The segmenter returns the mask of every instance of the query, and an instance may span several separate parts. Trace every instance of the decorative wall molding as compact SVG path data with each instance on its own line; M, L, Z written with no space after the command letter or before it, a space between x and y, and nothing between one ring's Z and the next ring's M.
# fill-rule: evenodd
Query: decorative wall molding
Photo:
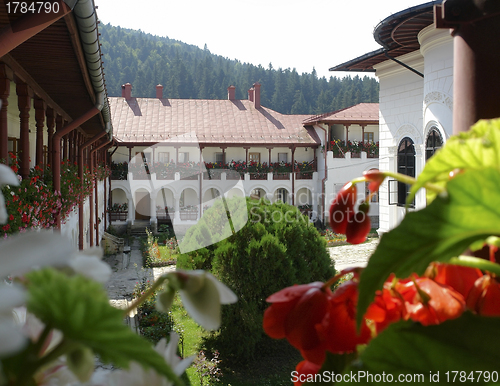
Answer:
M452 111L453 107L453 98L442 92L438 91L434 91L427 93L424 97L424 103L425 107L426 107L432 103L440 103L446 106Z
M423 142L422 133L418 131L416 127L410 124L404 124L397 130L394 136L394 142L396 146L397 146L404 137L408 137L412 139L413 140L415 144L422 144Z

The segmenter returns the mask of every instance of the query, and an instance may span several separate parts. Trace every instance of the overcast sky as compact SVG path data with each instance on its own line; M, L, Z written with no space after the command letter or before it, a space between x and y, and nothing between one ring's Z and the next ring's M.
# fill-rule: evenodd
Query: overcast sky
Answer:
M414 0L201 0L99 0L94 0L98 7L97 14L103 23L134 29L160 36L164 36L203 48L206 44L211 53L265 67L272 63L274 68L295 68L299 73L310 72L315 68L319 76L342 76L346 74L329 72L329 68L381 47L373 40L373 30L378 23L392 14L426 2Z

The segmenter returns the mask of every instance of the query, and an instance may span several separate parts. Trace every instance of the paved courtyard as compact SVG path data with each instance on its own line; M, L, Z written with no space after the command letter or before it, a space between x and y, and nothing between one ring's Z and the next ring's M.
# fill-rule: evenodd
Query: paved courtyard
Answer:
M135 241L131 248L130 253L122 255L114 255L105 257L105 261L111 266L113 273L110 279L105 286L111 300L112 304L119 308L126 308L127 302L131 297L135 287L143 278L152 281L166 271L175 269L175 266L162 268L146 269L142 269L142 257L139 248L139 242ZM366 243L358 245L349 245L332 247L328 248L331 257L335 262L335 268L338 270L354 266L365 266L370 256L378 243L379 239L374 239Z
M377 246L380 239L376 238L363 244L355 245L347 245L328 248L331 257L335 262L335 267L337 271L350 267L361 266L366 266L369 258Z

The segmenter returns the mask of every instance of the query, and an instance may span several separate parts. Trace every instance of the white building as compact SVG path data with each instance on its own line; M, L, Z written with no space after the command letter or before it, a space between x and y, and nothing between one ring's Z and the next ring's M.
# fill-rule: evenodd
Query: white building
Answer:
M374 32L375 39L383 48L364 55L343 64L333 67L331 71L344 71L375 72L380 82L379 106L380 110L380 169L394 171L415 177L420 173L426 162L442 145L452 133L453 85L453 42L448 29L435 29L433 7L442 1L435 1L413 7L390 16L378 24ZM408 189L406 185L389 179L380 187L380 224L379 233L383 233L395 227L403 219L405 211L404 207ZM413 207L420 208L426 204L425 192L421 191L416 196Z
M249 100L236 100L234 86L228 87L228 100L167 99L163 97L162 86L157 86L157 98L132 98L132 84L122 85L122 97L110 98L115 143L119 146L113 153L114 173L112 184L111 207L127 203L127 213L112 213L112 220L133 222L138 219L149 220L152 225L167 221L188 226L196 222L213 199L221 195L265 197L273 202L279 200L297 206L313 220L324 221L336 187L372 168L378 168L378 158L369 158L364 151L357 158L349 152L341 159L334 159L330 146L333 137L346 141L348 135L351 140L363 142L363 131L368 141L375 143L378 139L378 114L372 115L370 111L378 111L377 104L360 104L346 116L345 110L316 117L301 115L284 115L260 105L260 83L249 90Z

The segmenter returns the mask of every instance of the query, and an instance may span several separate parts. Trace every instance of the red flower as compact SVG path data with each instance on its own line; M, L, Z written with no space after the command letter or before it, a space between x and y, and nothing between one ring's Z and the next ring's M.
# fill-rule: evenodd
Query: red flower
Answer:
M264 312L263 325L264 331L271 337L276 339L287 338L291 345L301 350L313 350L318 349L323 350L322 343L315 326L321 322L327 312L328 306L328 299L332 296L331 291L327 288L323 288L323 283L319 282L315 282L304 285L297 285L286 288L270 296L267 300L272 305Z
M321 366L306 360L299 363L296 367L296 371L293 374L292 382L293 381L295 386L301 386L304 382L314 381L314 377L318 372L320 370Z
M27 223L28 223L28 217L25 212L24 214L23 212L22 217L22 222Z
M357 345L367 343L371 337L371 332L364 320L362 324L360 333L358 335L356 324L356 310L358 298L358 282L354 280L349 280L338 287L330 299L330 306L329 311L318 329L326 341L327 350L333 353L338 353L351 352L355 350Z
M390 324L398 321L404 318L406 314L406 310L404 302L397 294L393 294L387 284L381 291L377 291L374 302L369 306L364 318L371 320L374 324L376 332L379 333Z
M430 265L430 266L426 273L426 275L435 281L453 288L467 299L469 293L477 279L483 276L482 272L476 268L467 267L443 263L435 262Z
M436 282L431 279L424 277L414 279L414 281L403 284L408 290L403 295L406 301L407 317L424 325L435 325L458 317L465 311L465 300L463 296L452 288Z
M378 191L380 186L383 182L386 176L381 172L378 170L375 169L364 172L363 175L369 183L368 188L370 192L374 192Z
M495 278L488 274L477 279L468 295L467 302L467 307L480 315L487 316L500 316L500 283Z
M3 231L6 232L10 229L10 225L8 223L6 226L5 224L2 228Z
M332 203L330 209L330 226L335 233L341 233L345 235L348 222L354 215L354 207L357 195L357 190L355 185L349 182L341 189Z
M363 203L360 207L358 212L348 221L346 228L346 241L352 244L359 244L364 242L371 228L371 221L368 215L369 205L368 203Z
M14 217L11 213L9 216L9 220L12 221L14 220Z

